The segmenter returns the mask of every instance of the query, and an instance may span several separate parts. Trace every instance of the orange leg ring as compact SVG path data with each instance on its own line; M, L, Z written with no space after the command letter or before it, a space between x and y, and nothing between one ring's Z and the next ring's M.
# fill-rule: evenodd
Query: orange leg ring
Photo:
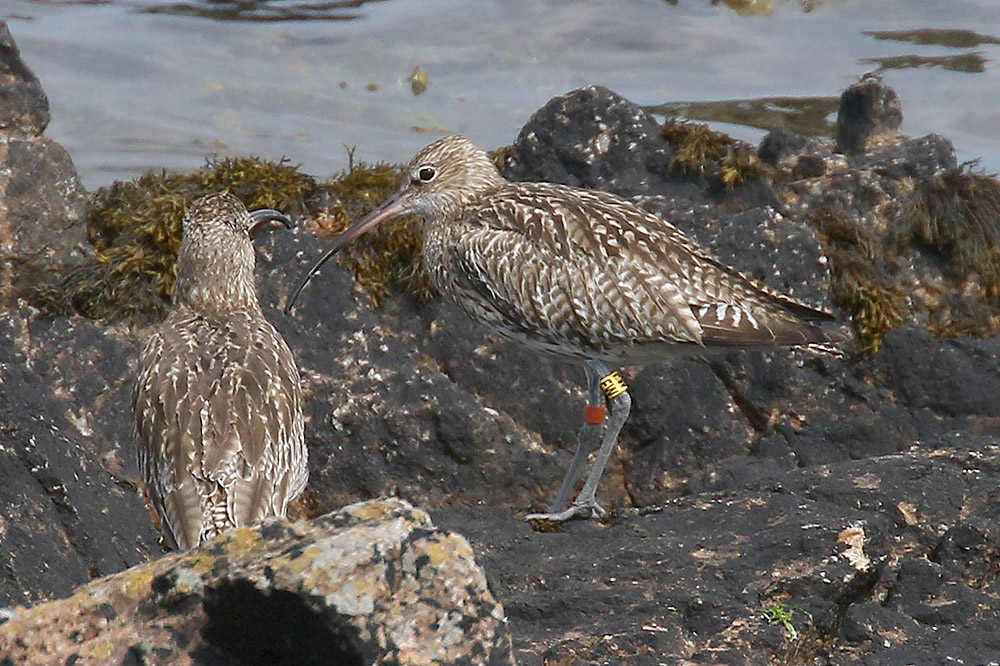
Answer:
M592 424L602 424L605 420L606 409L605 406L594 406L586 405L584 410L585 422Z

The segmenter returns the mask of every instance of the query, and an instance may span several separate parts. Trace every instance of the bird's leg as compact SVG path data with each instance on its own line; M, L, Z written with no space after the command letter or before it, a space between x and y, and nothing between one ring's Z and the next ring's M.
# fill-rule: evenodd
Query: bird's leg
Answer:
M567 507L570 494L583 469L583 465L591 450L597 446L605 419L605 399L600 386L600 375L588 363L585 367L588 385L588 398L585 410L585 422L578 433L578 441L575 453L555 499L549 506L549 512L553 514L560 512Z
M588 361L588 365L600 379L599 384L611 409L611 415L597 457L581 491L570 507L562 511L542 514L530 514L524 518L528 521L540 521L561 522L579 517L603 516L605 511L596 500L597 487L611 453L614 448L621 430L630 412L631 400L626 383L618 372L611 372L602 361Z

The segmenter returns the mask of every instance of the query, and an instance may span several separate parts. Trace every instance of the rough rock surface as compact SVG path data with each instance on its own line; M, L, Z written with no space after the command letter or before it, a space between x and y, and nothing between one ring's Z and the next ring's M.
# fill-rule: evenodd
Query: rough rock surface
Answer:
M501 508L472 508L432 512L438 525L464 532L472 541L495 594L504 601L520 664L584 663L591 664L833 664L997 664L1000 660L1000 611L996 599L1000 538L995 521L1000 502L995 486L1000 469L1000 440L958 436L912 452L761 475L745 475L733 490L693 493L661 505L623 513L607 523L572 523L559 534L534 533L526 526L510 527L508 513ZM767 609L783 608L791 614L787 625L768 622Z
M84 219L87 196L70 157L63 147L42 134L49 120L48 101L37 78L23 62L5 23L0 21L0 159L0 304L11 302L14 284L21 283L43 267L67 267L81 262L89 250Z
M1000 339L933 336L919 314L900 320L873 351L836 358L797 353L742 353L628 370L634 409L597 495L613 509L609 521L569 524L562 533L535 533L515 519L520 512L545 508L569 463L583 406L582 369L497 340L445 302L416 303L400 293L375 310L350 275L331 262L304 292L292 316L276 310L325 245L301 228L292 234L273 231L257 242L261 302L299 360L306 390L312 497L323 512L362 499L394 494L434 511L436 523L469 535L499 601L506 605L516 656L525 663L624 663L827 664L998 663L1000 547L997 543ZM67 595L73 586L135 564L157 552L154 534L137 493L126 399L137 343L124 326L48 316L9 303L0 325L0 474L1 604L18 604ZM939 136L900 140L848 158L824 143L775 131L759 154L782 177L772 184L783 205L765 206L739 189L721 201L699 181L671 168L671 150L653 120L632 103L599 87L560 96L534 114L515 146L507 174L614 189L669 217L719 255L722 260L815 304L829 306L827 235L810 218L818 210L834 210L856 230L873 233L873 252L889 245L896 216L921 184L957 167L949 143ZM975 282L949 279L934 252L922 251L892 267L910 303L974 289Z
M131 377L140 343L120 328L106 326L78 318L32 318L29 311L15 310L0 314L0 479L0 549L3 565L0 574L0 605L28 604L68 594L82 581L116 572L159 554L158 536L137 493L137 480L128 414Z
M890 88L885 86L878 75L872 74L864 77L861 81L848 87L842 96L838 113L836 150L848 154L859 153L896 142L903 117L898 95Z
M137 664L182 666L186 664L347 665L384 664L514 664L502 606L495 601L465 537L436 530L426 513L400 500L388 499L355 504L307 523L272 519L259 525L231 530L201 547L174 554L91 583L68 598L21 611L0 627L0 663L25 666L55 664Z
M5 22L0 20L0 87L3 103L0 113L0 131L19 136L36 136L41 134L49 124L50 116L48 100L38 79L25 64Z

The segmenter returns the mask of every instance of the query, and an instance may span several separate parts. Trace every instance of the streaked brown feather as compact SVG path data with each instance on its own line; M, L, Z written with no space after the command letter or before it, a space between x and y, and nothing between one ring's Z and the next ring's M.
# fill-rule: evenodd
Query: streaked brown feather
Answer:
M260 310L253 281L253 253L245 225L249 218L240 203L228 195L215 195L227 198L219 210L209 206L191 237L185 227L185 242L196 245L181 251L175 308L151 336L140 357L133 403L140 466L152 505L160 515L169 540L182 547L194 546L226 529L276 515L284 516L288 502L304 490L307 474L298 372L290 350ZM219 214L243 216L235 228Z
M468 207L460 217L446 221L431 219L425 232L425 263L438 287L469 314L504 335L556 354L624 363L647 354L661 357L683 352L683 347L783 346L828 341L837 335L817 325L833 316L796 301L718 262L673 225L611 194L546 183L504 183ZM635 348L648 345L647 353Z

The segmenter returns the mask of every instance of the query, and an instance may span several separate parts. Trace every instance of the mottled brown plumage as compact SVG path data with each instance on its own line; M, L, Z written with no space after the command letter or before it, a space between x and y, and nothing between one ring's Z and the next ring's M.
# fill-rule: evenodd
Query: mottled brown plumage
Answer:
M284 219L276 210L248 211L238 199L228 194L213 194L194 201L184 220L184 236L177 260L178 274L171 313L148 339L140 357L133 402L139 464L149 499L159 515L167 540L183 548L194 546L228 528L286 514L287 504L303 491L308 477L303 431L302 400L297 367L288 346L263 315L257 298L254 276L255 257L249 231L265 220Z
M513 183L504 179L487 155L464 137L446 137L423 149L409 164L400 190L374 212L342 234L309 274L347 243L383 221L404 214L417 213L425 218L423 260L438 289L471 317L503 335L552 354L587 360L591 408L603 402L596 383L610 372L605 363L631 365L658 361L674 355L717 349L811 345L841 341L844 337L819 325L832 318L718 262L675 226L613 194L548 183ZM610 397L612 420L590 477L573 506L561 512L586 453L582 442L550 513L534 516L556 520L602 511L593 497L600 475L629 410L628 392Z

